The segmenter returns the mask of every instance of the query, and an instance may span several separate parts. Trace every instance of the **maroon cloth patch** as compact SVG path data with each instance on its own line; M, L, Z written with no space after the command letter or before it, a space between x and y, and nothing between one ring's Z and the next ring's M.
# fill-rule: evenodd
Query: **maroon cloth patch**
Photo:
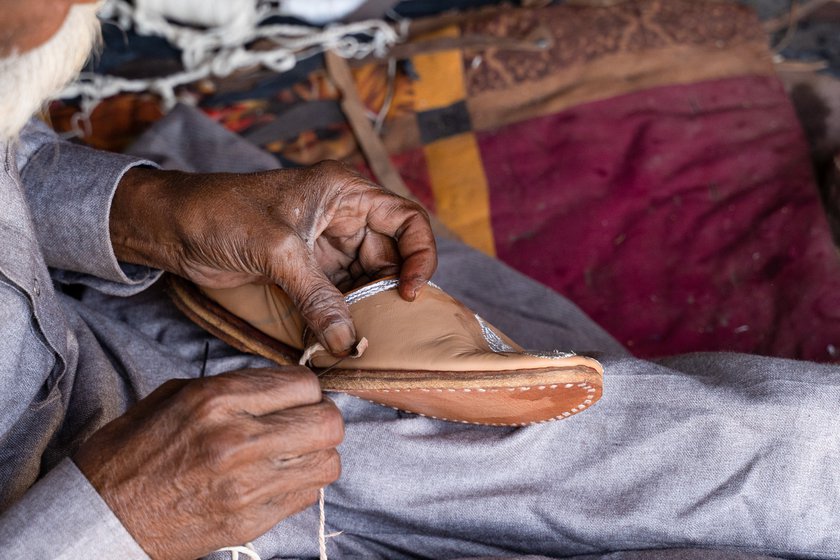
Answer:
M499 258L567 296L639 356L651 357L700 350L731 350L822 361L835 360L840 350L840 266L811 172L808 148L791 105L779 81L769 77L742 77L695 84L663 87L578 106L557 114L511 125L496 131L476 133L490 189L492 220Z

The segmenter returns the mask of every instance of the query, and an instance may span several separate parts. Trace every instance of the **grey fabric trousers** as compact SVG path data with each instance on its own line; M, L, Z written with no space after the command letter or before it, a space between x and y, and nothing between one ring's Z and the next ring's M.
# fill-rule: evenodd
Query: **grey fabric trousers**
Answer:
M441 242L437 283L528 348L596 351L606 370L603 400L590 410L566 420L524 428L496 428L454 424L402 413L344 395L333 395L346 420L346 438L340 449L344 469L340 480L326 489L327 531L342 533L328 541L331 558L446 558L530 555L638 560L744 558L748 553L790 558L840 558L840 369L832 366L737 354L692 354L650 362L633 357L570 302L498 262L455 242ZM133 369L169 361L180 375L195 376L201 370L205 344L209 344L206 372L213 374L261 360L242 356L181 318L157 287L127 299L90 292L79 306L79 313L117 361ZM133 152L146 156L222 136L228 161L233 150L253 151L190 110L178 109L142 139ZM253 543L263 558L317 557L318 512L314 507L286 520ZM181 168L213 169L214 152L193 150L193 160L178 162Z

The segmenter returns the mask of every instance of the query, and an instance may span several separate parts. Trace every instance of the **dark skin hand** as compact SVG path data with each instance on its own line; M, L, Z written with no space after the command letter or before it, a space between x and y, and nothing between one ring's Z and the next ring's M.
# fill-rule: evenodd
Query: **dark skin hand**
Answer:
M73 460L141 547L154 559L194 559L226 545L248 542L285 518L316 502L318 490L336 480L341 469L336 447L343 437L343 424L337 408L322 396L317 378L307 368L291 367L277 369L243 370L203 379L169 381L84 442ZM436 268L435 244L426 214L416 204L395 196L334 161L302 169L248 174L192 174L136 168L124 174L111 206L110 233L119 260L164 269L208 287L233 287L251 282L275 282L289 294L322 344L336 355L347 354L355 342L355 329L340 292L381 276L400 273L400 295L412 301ZM0 0L0 56L27 52L48 40L59 28L72 5L90 0Z
M252 282L275 282L289 294L320 341L335 354L346 354L355 343L355 330L341 292L384 275L400 274L400 295L412 301L436 268L436 251L427 216L416 204L391 194L337 162L325 162L308 168L248 174L194 174L137 168L125 173L111 206L110 229L114 250L121 261L147 265L173 272L207 287L233 287ZM330 401L323 401L317 377L304 367L278 369L245 370L202 379L170 381L96 433L77 452L75 462L130 533L152 558L183 559L199 557L223 546L245 542L255 538L286 517L314 503L318 489L334 481L340 472L336 447L344 435L340 413Z
M418 205L384 190L338 162L326 161L308 168L280 170L249 174L194 174L134 168L124 176L113 202L110 222L111 236L117 256L121 261L153 266L181 275L200 285L215 288L232 287L255 282L277 283L291 298L320 342L335 355L347 355L356 341L355 329L341 293L378 277L400 273L400 294L407 300L413 300L437 267L435 244L427 216Z
M315 503L319 489L338 479L341 461L335 448L344 436L340 413L331 401L323 399L317 378L302 366L278 369L243 370L196 380L170 380L127 412L95 433L75 455L74 461L139 544L152 558L177 560L197 558L224 546L251 541L281 520Z

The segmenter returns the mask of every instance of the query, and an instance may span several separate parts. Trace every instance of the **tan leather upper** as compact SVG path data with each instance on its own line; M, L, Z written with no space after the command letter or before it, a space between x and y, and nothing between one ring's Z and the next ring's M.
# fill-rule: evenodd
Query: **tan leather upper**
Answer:
M277 285L265 285L250 284L232 288L220 289L200 288L204 293L218 304L264 333L290 346L302 350L304 346L302 338L306 326L302 317L298 312L287 295Z
M362 357L340 360L323 351L315 353L310 362L313 366L376 370L415 370L464 372L479 371L493 372L578 366L587 366L601 373L602 369L598 361L582 356L546 357L529 354L508 337L486 322L481 322L471 310L435 286L429 284L412 303L403 300L396 289L381 291L350 305L358 336L367 338L368 346ZM303 348L302 336L305 325L284 292L274 285L250 285L232 289L218 290L204 289L205 293L219 304L266 334L299 349ZM354 291L346 295L352 300Z
M360 359L347 358L339 361L323 351L315 353L310 362L318 374L321 385L325 391L339 391L401 410L452 421L490 425L521 426L569 417L588 409L601 398L603 386L601 364L590 358L568 354L549 357L528 354L499 331L477 317L467 308L434 286L428 286L415 301L410 303L401 299L392 279L370 284L346 295L359 337L368 339L368 347ZM289 359L257 340L259 333L229 315L234 314L269 337L302 350L304 345L304 323L284 293L275 286L252 285L229 290L205 290L205 294L231 313L209 312L219 320L206 320L206 304L186 290L175 290L176 300L204 325L235 346L286 363Z

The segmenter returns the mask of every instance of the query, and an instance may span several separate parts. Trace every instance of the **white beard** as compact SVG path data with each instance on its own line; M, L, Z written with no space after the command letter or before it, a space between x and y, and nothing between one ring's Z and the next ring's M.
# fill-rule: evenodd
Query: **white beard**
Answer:
M0 60L0 141L14 139L32 115L42 108L45 103L61 91L68 82L77 76L100 37L100 25L96 15L99 3L89 4L79 4L72 7L58 32L44 44L21 55L13 54Z

